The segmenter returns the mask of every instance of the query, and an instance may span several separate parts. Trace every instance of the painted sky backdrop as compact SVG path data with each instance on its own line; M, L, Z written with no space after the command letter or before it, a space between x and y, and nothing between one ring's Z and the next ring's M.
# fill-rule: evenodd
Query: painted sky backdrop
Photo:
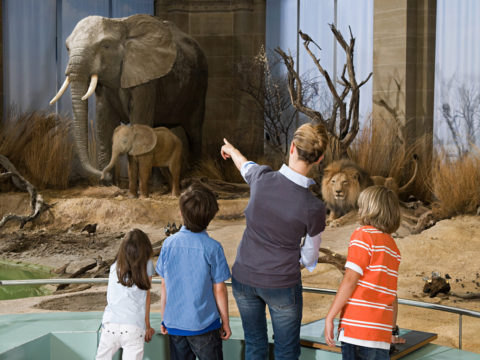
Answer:
M437 19L435 73L435 103L434 107L435 129L437 137L448 142L447 135L440 110L443 102L450 102L453 109L458 101L456 94L458 87L465 86L479 95L480 75L480 0L437 0ZM279 46L284 50L289 49L294 56L297 52L297 41L296 36L297 16L299 16L301 30L307 33L318 43L322 50L317 50L314 46L310 47L326 69L333 75L333 36L327 24L334 23L334 0L300 0L300 6L297 10L297 0L267 0L267 31L266 48L271 49ZM355 65L358 79L364 79L373 69L373 0L337 0L337 26L345 38L349 38L349 25L356 40ZM362 88L360 110L363 118L369 117L372 109L372 80ZM311 60L300 42L299 62L300 72L319 76ZM337 73L341 70L344 63L343 50L337 48Z

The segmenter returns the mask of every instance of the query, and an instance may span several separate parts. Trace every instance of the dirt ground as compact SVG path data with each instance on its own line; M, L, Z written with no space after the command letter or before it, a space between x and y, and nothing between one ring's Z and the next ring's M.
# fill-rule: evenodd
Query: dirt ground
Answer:
M165 238L164 227L168 222L180 224L181 220L176 197L154 194L148 199L130 199L125 190L114 187L89 187L58 191L48 191L42 192L46 202L55 205L32 224L28 224L20 231L18 223L12 222L0 230L0 259L15 262L35 263L56 270L64 268L65 274L52 274L56 277L68 276L84 266L98 262L87 274L101 276L100 265L115 256L119 242L125 232L135 227L142 229L148 234L154 245ZM404 226L400 229L396 240L402 254L399 281L399 298L408 299L480 311L480 300L466 300L450 295L442 295L432 298L423 293L424 279L431 276L432 272L450 276L451 291L459 294L480 293L479 263L480 253L480 216L464 216L438 222L435 226L416 235L410 235ZM0 313L15 313L57 311L75 311L104 310L106 286L97 285L88 288L84 286L70 287L58 294L40 297L0 301ZM233 264L237 248L245 226L245 220L242 215L248 201L248 196L234 198L227 196L219 196L220 211L208 229L210 235L222 243L229 266ZM458 347L458 315L400 305L398 323L400 327L438 333L437 344ZM304 286L337 289L343 275L333 265L319 264L311 274L306 269L302 272ZM350 235L357 223L337 228L327 228L323 235L322 247L326 247L335 252L346 255ZM324 317L333 298L329 296L305 294L303 323ZM25 214L29 213L29 199L26 193L0 193L0 217L8 213ZM480 338L476 335L480 326L480 319L463 316L463 349L480 353ZM154 285L152 311L159 311L159 285ZM90 223L98 223L96 234L89 237L86 232L80 233L84 226ZM229 302L231 315L238 316L238 312L231 292Z

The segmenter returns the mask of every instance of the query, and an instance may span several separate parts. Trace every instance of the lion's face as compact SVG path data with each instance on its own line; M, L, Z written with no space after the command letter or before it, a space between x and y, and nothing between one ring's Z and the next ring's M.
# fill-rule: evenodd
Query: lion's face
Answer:
M349 186L351 182L345 173L339 173L335 175L330 179L330 184L332 192L333 197L337 200L344 200L349 191Z
M358 174L352 170L347 172L341 172L336 174L331 177L327 186L330 187L331 194L337 206L346 211L350 209L355 207L361 188L359 183Z
M322 181L322 195L327 206L334 214L333 218L340 216L356 208L358 197L362 189L362 187L360 179L361 175L356 167L348 167L348 166L341 169L336 169L326 168L327 172Z

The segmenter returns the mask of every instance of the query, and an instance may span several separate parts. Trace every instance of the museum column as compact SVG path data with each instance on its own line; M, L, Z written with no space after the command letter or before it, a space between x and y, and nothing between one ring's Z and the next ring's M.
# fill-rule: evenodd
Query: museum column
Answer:
M237 67L243 61L256 55L265 43L265 19L266 5L265 0L155 0L155 15L173 22L181 29L195 38L199 43L206 55L209 68L209 74L203 137L203 152L217 159L220 146L223 142L223 136L229 139L249 156L258 156L263 154L263 114L255 110L255 106L245 106L245 101L240 101L242 95L236 87L238 74Z
M420 155L422 162L431 163L433 132L435 55L436 21L436 0L374 0L374 7L373 94L373 120L385 123L396 119L406 126L403 135L407 147L417 139L422 138Z

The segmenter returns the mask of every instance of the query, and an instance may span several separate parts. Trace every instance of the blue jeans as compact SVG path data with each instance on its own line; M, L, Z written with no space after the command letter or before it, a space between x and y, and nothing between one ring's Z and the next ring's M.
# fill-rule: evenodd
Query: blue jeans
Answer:
M206 334L187 336L173 335L169 335L170 351L170 360L194 360L197 358L200 360L223 360L222 343L219 330L218 329L205 333Z
M241 317L246 347L245 352L245 360L264 360L268 358L268 341L266 315L266 304L269 308L274 334L274 354L276 360L297 360L300 355L300 330L303 304L301 279L295 286L288 288L263 288L251 287L237 281L232 276L232 284L233 292Z
M342 342L341 344L342 356L342 360L390 360L389 350L384 349L372 348L357 345L353 345L348 343Z

